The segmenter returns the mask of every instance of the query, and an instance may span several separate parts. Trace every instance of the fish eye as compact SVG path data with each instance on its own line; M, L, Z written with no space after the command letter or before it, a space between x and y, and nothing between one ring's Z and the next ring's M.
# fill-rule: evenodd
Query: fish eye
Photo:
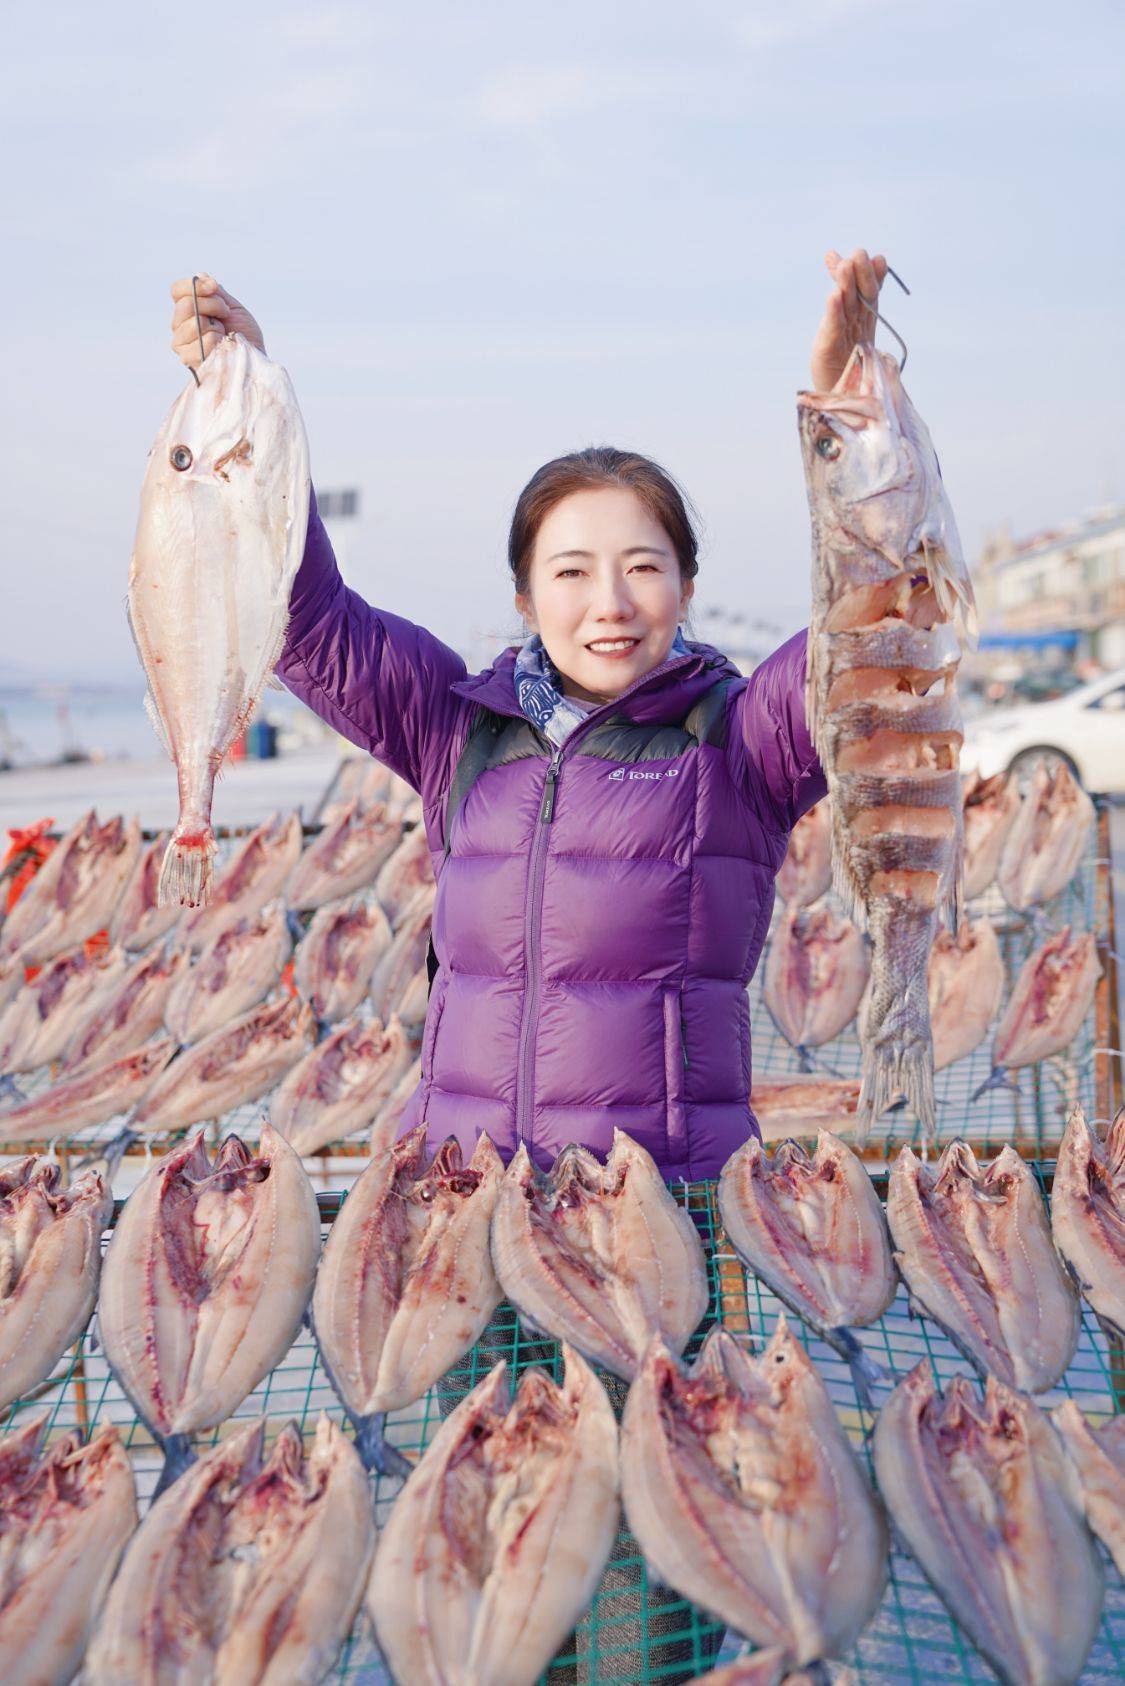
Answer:
M828 433L821 436L816 443L816 450L821 457L827 460L835 460L839 457L841 448L838 439L833 435Z
M172 467L179 472L185 471L191 467L193 462L193 456L191 451L186 445L180 444L173 447L170 453L169 459Z

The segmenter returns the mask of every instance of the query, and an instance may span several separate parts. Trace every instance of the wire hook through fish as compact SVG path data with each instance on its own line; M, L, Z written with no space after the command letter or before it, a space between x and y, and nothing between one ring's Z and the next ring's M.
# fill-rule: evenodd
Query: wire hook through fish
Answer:
M191 281L193 304L200 349L200 363L205 359L204 340L197 294L197 286L198 276L193 274ZM188 365L197 388L200 384L199 377L194 367Z
M902 337L877 308L857 287L857 295L865 308L871 312L877 321L883 324L896 341L901 349L902 354L899 367L900 373L905 369L909 349ZM893 268L888 263L886 273L893 278L907 296L911 295L911 290Z

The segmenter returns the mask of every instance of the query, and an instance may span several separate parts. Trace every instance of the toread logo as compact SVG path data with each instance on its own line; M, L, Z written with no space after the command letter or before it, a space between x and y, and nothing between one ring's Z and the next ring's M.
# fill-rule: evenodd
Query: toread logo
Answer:
M616 769L608 775L609 780L617 782L624 781L645 781L652 782L659 781L664 778L674 778L679 776L679 768L670 768L662 770L648 770L637 767L623 768Z

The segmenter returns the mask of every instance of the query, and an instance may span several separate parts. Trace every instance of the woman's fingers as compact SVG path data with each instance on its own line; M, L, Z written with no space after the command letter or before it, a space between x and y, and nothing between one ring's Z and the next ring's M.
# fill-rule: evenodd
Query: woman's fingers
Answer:
M223 290L215 278L204 272L199 272L194 276L196 294L201 297L212 295L224 296ZM191 300L193 276L187 276L172 282L171 295L175 302L185 297Z
M230 308L226 301L217 295L198 298L199 313L202 319L216 318L225 322L230 316ZM172 320L173 328L188 320L195 322L195 303L190 296L179 299L174 306Z

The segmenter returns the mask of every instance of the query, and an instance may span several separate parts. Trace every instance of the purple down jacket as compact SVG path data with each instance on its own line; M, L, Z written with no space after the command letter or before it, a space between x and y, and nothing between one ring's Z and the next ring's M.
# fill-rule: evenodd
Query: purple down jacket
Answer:
M422 1080L402 1128L426 1118L432 1145L453 1133L466 1149L486 1130L506 1160L523 1140L542 1166L574 1140L604 1155L617 1125L647 1147L667 1178L712 1178L755 1127L750 1107L751 1047L747 986L763 945L790 828L827 788L804 720L805 635L793 636L746 680L715 650L704 644L654 670L613 703L592 712L558 752L522 717L515 699L512 649L476 677L437 637L401 618L375 610L344 585L313 502L305 557L292 591L290 625L277 673L287 687L343 735L395 770L420 792L438 880L433 937L440 965L432 988L422 1050ZM490 712L489 760L443 835L451 777L481 708ZM712 742L688 735L682 723L713 685L726 679L726 703Z

